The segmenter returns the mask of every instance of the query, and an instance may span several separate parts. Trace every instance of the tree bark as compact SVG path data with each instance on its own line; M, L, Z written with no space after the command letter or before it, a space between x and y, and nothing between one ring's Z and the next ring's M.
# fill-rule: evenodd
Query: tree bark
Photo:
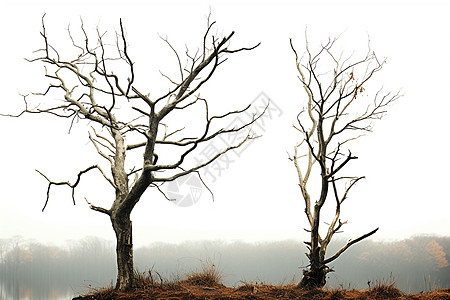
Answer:
M133 284L134 274L133 255L132 232L132 223L130 219L130 215L126 214L122 216L116 216L112 215L111 220L116 236L116 247L117 267L118 271L117 275L116 290L126 291L132 288Z
M326 283L326 275L329 271L329 269L325 266L317 267L317 263L315 267L311 266L311 268L303 271L303 276L299 284L298 285L299 288L307 289L322 288Z

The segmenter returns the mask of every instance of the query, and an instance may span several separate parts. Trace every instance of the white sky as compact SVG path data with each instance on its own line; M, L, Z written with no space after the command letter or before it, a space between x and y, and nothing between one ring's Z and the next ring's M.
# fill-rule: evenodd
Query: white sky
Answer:
M130 54L141 72L140 79L150 85L140 87L147 92L163 91L169 87L168 82L160 79L158 70L175 73L178 69L173 55L157 35L166 35L182 53L185 43L193 48L198 47L204 33L205 17L210 8L219 34L237 31L230 45L240 47L263 43L256 50L231 56L218 70L202 93L219 108L239 108L249 103L263 90L284 113L266 124L264 136L249 146L215 182L208 180L216 198L214 203L204 188L198 204L188 208L177 207L153 191L147 193L132 213L135 246L144 245L156 241L174 242L199 239L216 239L252 241L290 239L306 239L304 210L294 167L286 157L300 137L295 135L292 125L305 97L296 77L295 60L288 43L291 36L299 52L304 44L304 31L306 26L312 46L344 31L345 48L349 52L365 49L369 34L372 48L379 57L387 57L388 63L372 82L393 91L400 89L405 96L389 108L388 115L375 125L375 130L351 147L358 160L351 162L356 174L367 176L352 192L343 207L343 219L349 220L344 234L355 237L380 226L374 238L380 240L400 239L423 233L449 235L450 125L450 100L446 89L450 78L450 36L449 5L442 1L227 1L163 2L107 1L61 1L2 1L0 15L2 68L0 72L1 96L0 107L1 113L16 112L22 108L19 92L24 94L45 89L43 65L26 63L23 58L33 56L32 52L41 46L41 16L45 11L48 36L60 43L67 42L66 28L69 23L76 30L81 16L87 29L93 31L97 25L104 30L118 29L121 16L127 31ZM101 185L94 188L95 176L87 176L77 196L77 205L73 207L69 188L53 188L48 208L41 212L45 199L47 183L34 169L39 169L55 180L74 180L78 171L91 165L97 156L93 147L88 142L85 123L78 124L68 136L69 123L46 116L14 119L1 117L2 145L0 149L0 239L18 235L46 242L60 242L92 235L115 239L107 216L91 211L83 200L84 195L94 203L109 208L112 199Z

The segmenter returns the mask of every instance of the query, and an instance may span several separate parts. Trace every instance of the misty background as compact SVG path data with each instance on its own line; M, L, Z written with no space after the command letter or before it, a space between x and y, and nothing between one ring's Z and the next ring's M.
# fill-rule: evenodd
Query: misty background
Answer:
M45 20L50 40L56 43L62 54L74 50L67 32L69 24L75 38L84 40L80 28L80 17L90 34L95 34L97 28L108 33L108 41L114 43L120 17L127 31L129 50L146 93L156 96L170 85L159 72L178 73L177 59L159 36L167 36L182 55L187 46L194 51L202 41L208 12L217 23L217 36L236 31L232 47L247 47L261 42L261 46L250 53L242 53L225 62L201 93L202 97L210 99L219 112L246 107L263 91L282 112L266 122L265 128L254 128L260 136L239 156L231 156L232 163L214 177L202 173L204 181L214 193L214 202L205 187L197 204L188 208L176 207L155 189L149 189L133 211L133 242L138 248L156 240L175 244L187 240L240 240L251 242L296 239L305 240L307 223L295 168L288 158L300 138L293 126L306 96L298 80L295 59L289 44L290 37L298 49L304 49L306 27L311 47L318 45L341 33L340 44L346 53L365 54L369 36L371 46L380 58L387 57L387 64L373 80L374 87L396 92L399 88L405 96L390 107L386 116L375 124L374 131L353 144L351 150L359 159L347 167L348 173L367 178L354 188L342 212L342 219L350 221L344 228L346 234L354 238L380 226L374 240L399 240L421 233L449 236L450 225L449 210L450 154L449 119L450 101L444 87L448 86L450 35L449 2L419 1L406 5L401 1L322 1L238 1L205 1L173 2L107 1L107 14L102 1L52 1L6 0L5 9L0 10L0 28L4 28L4 38L12 47L0 47L5 72L0 72L0 82L2 86L1 113L18 113L24 106L20 94L29 94L37 105L46 99L32 97L30 93L42 91L48 82L42 65L29 63L23 59L33 57L33 51L42 47L42 14L46 13ZM70 121L28 114L20 118L0 118L5 147L0 147L1 184L0 211L0 237L25 236L49 243L80 239L87 235L98 236L112 241L115 237L108 219L89 209L84 198L99 206L110 207L114 192L97 173L86 174L76 192L76 207L72 202L70 189L66 187L52 188L49 206L41 213L46 198L47 181L34 170L39 169L52 179L73 182L80 169L102 162L89 140L86 123L74 124L69 135ZM170 128L182 128L183 123L174 123ZM335 214L332 201L328 211Z
M70 241L58 246L42 244L36 241L16 237L8 239L0 239L0 300L19 299L66 299L80 294L92 288L104 287L114 283L116 272L114 242L96 237L87 237L80 240ZM177 244L163 243L155 243L135 249L135 266L139 272L152 272L156 280L171 281L184 279L184 275L214 266L223 276L223 284L234 287L247 283L282 285L300 281L302 269L307 262L304 253L306 249L301 241L287 240L281 241L255 243L215 241L189 241ZM450 286L450 267L448 253L450 249L450 237L428 236L423 235L395 242L376 242L372 240L366 240L348 249L340 258L330 265L336 271L329 274L327 288L367 288L379 282L389 284L395 281L398 287L404 292L413 293L425 292L437 288L445 288ZM337 251L339 246L343 246L347 239L341 237L332 243L329 254Z
M157 34L169 37L181 52L187 44L194 49L203 35L206 14L211 10L220 34L236 30L235 47L263 43L253 53L229 59L202 95L212 97L218 105L229 104L235 107L250 103L263 91L282 109L283 115L268 122L263 135L215 181L207 177L216 197L214 203L206 189L198 204L189 208L176 207L157 192L149 191L132 216L133 221L136 267L142 272L152 270L159 272L164 280L182 279L185 273L201 270L203 265L214 264L224 275L223 283L232 287L247 282L282 284L300 280L301 270L307 263L303 241L309 235L303 230L307 225L294 167L286 157L299 138L292 126L304 98L302 87L298 83L294 58L288 42L291 36L300 50L304 45L304 30L308 28L311 45L318 45L329 37L344 33L346 51L365 49L368 36L377 55L389 58L386 67L373 82L390 90L401 88L405 97L389 108L387 116L375 125L375 131L354 145L354 153L361 157L355 164L355 174L368 176L366 180L355 190L343 212L343 218L351 221L343 234L354 238L380 225L380 231L370 239L352 246L332 264L337 271L329 274L328 285L333 288L368 288L368 282L395 280L404 292L420 292L435 287L448 287L450 282L449 255L449 202L450 160L449 117L450 103L445 88L448 84L450 34L448 1L306 1L216 1L213 6L209 1L185 2L175 10L171 1L154 5L149 1L103 1L17 1L5 0L0 11L0 25L5 46L0 48L4 71L0 72L2 88L1 113L13 113L22 108L20 95L43 90L43 71L42 65L28 64L24 59L42 45L41 18L45 11L51 39L68 43L67 26L78 29L81 16L90 31L100 28L113 34L117 28L119 18L123 18L136 66L149 71L149 90L168 87L160 83L159 70L174 71L174 59ZM48 184L34 169L40 169L61 180L72 180L93 152L84 125L75 126L68 136L69 124L29 116L19 119L0 118L4 147L0 147L1 184L0 211L0 299L67 299L88 289L108 285L116 278L114 233L108 220L89 209L84 200L86 194L107 207L111 200L95 182L77 193L77 205L73 206L68 189L53 189L50 206L41 214ZM331 244L329 255L350 239L343 236Z

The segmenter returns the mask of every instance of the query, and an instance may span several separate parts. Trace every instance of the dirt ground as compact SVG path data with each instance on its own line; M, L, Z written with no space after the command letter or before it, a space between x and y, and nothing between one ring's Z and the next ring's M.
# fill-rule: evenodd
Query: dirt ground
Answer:
M103 300L116 299L215 299L311 299L315 300L330 299L423 299L425 300L450 299L450 288L431 291L415 295L404 294L393 285L380 285L369 289L359 290L346 290L340 289L330 290L324 289L304 290L298 289L295 285L275 286L264 284L245 284L236 288L227 287L221 284L203 284L193 283L186 280L173 283L151 284L143 285L127 293L115 292L112 287L103 289L93 290L86 295L74 298L74 300L99 299Z

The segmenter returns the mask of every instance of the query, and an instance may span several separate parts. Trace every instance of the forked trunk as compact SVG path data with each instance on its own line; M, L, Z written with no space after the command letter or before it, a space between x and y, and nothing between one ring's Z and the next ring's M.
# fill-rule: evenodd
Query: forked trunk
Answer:
M133 255L132 232L132 224L129 215L113 218L111 218L112 223L116 236L116 247L117 267L118 271L117 275L116 290L123 291L131 289L133 285L134 274Z

